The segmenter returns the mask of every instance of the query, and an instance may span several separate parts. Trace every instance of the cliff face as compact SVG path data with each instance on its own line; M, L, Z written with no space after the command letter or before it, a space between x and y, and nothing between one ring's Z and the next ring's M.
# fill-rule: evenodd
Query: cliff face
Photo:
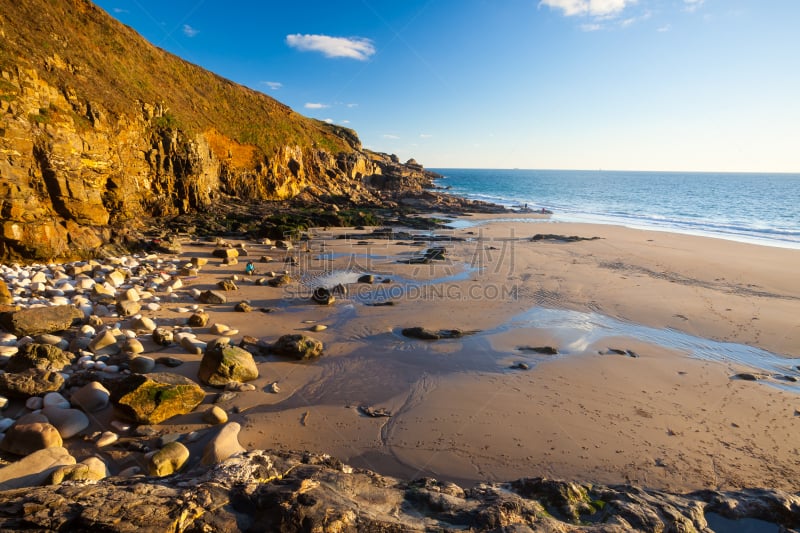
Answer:
M401 168L387 156L363 152L354 131L302 117L268 96L232 83L153 46L86 0L28 0L22 3L0 0L0 260L17 259L51 260L89 256L110 239L115 228L140 226L148 217L165 217L204 209L220 195L257 200L285 200L305 191L312 194L346 196L358 204L378 204L372 177ZM413 178L404 185L417 188L431 179L420 169L412 168Z

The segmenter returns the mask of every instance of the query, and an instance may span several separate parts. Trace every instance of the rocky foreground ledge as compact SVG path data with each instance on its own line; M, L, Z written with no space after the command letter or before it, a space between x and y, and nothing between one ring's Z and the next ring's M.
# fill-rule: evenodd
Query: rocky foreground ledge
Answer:
M532 478L497 484L483 484L467 490L428 478L407 482L350 467L328 456L288 452L253 451L239 454L221 463L162 478L109 478L96 482L74 482L0 492L0 530L55 531L96 530L110 532L137 531L189 532L210 531L443 531L455 530L488 531L710 531L707 516L711 512L725 520L759 519L778 525L773 531L800 527L800 497L779 491L747 490L736 492L701 491L683 496L629 486L594 486Z

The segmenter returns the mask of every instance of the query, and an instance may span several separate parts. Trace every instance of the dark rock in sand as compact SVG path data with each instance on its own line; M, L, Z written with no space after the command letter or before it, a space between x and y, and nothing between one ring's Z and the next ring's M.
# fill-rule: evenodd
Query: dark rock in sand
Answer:
M556 348L549 346L534 347L530 346L521 346L516 349L523 351L529 351L545 355L557 355L558 351Z
M323 305L330 305L335 302L335 297L332 291L326 288L322 287L318 287L313 290L311 299L316 303Z
M460 338L473 332L465 332L459 329L433 331L418 325L417 327L404 328L401 332L403 336L424 340L434 340Z
M258 378L259 373L252 354L245 349L215 340L208 344L200 364L198 375L199 379L205 384L217 387L223 387L229 383L250 381Z
M365 274L365 275L360 276L357 281L358 283L373 284L374 284L375 280L375 279L374 275L369 274Z
M217 248L211 253L214 257L226 259L231 258L236 258L239 256L239 252L233 248Z
M182 365L184 362L179 359L172 357L163 356L156 359L156 363L172 368L174 368Z
M227 302L227 299L224 293L219 291L213 290L207 290L200 294L199 300L203 303L208 304L223 304Z
M569 243L573 242L586 241L597 240L601 237L591 237L567 236L551 234L536 234L529 240L534 241L542 241L547 240L559 242Z
M172 330L167 328L162 327L158 327L153 331L152 336L154 342L160 345L164 346L168 346L174 342L174 334Z
M392 413L385 408L376 408L369 406L359 406L358 411L366 416L375 418L386 417L391 417Z
M217 283L217 285L220 289L227 292L230 291L234 291L238 290L238 287L233 280L222 280Z
M291 357L300 360L304 360L314 358L320 356L323 351L323 343L311 337L300 334L288 334L280 337L273 345L269 347L269 351L276 354Z
M239 302L235 307L234 310L238 312L252 312L253 308L250 304L250 303L246 301L241 301L243 302Z
M16 398L26 399L32 396L40 396L50 392L59 391L64 384L64 378L57 372L35 368L31 368L20 372L9 372L0 374L0 395Z
M285 274L281 274L267 281L267 284L272 287L282 287L289 284L293 281L291 277Z
M208 314L202 311L200 311L192 314L188 319L187 324L192 327L205 327L208 323L210 318Z
M20 337L28 335L32 336L66 330L84 318L83 312L71 305L28 308L19 310L0 313L0 327Z
M125 416L140 424L158 424L174 416L189 413L204 400L205 393L200 386L190 379L180 375L171 373L151 373L146 375L138 374L131 375L121 379L108 380L105 384L111 393L111 400Z
M8 372L20 372L32 368L36 368L44 370L60 371L70 364L74 358L73 354L69 352L65 352L56 346L47 344L41 344L31 343L20 348L19 352L11 357L6 365L5 370Z

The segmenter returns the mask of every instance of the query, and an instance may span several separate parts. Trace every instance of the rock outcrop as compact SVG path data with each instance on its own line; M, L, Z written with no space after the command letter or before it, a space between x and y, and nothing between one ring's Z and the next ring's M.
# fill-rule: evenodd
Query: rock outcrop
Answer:
M390 156L364 151L354 131L304 117L270 97L224 79L153 46L86 0L66 0L62 2L0 0L0 260L13 259L53 260L94 256L103 245L126 245L149 218L203 211L225 199L233 202L278 200L299 197L314 203L345 197L355 205L381 205L380 189L418 191L430 185L433 175L418 165L404 166Z
M680 495L628 486L593 486L535 478L520 479L509 483L482 484L470 489L428 478L407 482L351 467L327 456L297 453L253 451L236 456L221 463L162 478L108 478L92 483L74 483L0 491L0 528L4 530L31 529L39 531L96 530L115 532L146 530L156 532L221 531L405 531L556 531L560 532L665 531L710 532L709 519L727 520L734 529L741 519L765 521L771 529L800 527L800 496L771 490L745 490L737 492L704 491Z

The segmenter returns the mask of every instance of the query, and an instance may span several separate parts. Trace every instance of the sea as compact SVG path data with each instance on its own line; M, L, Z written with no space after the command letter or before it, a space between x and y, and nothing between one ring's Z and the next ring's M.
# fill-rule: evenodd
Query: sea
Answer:
M534 210L546 209L553 212L551 221L598 223L713 237L769 246L800 249L800 174L675 172L590 170L454 169L432 169L445 177L436 183L451 193L464 197L495 203L514 208L527 207Z

